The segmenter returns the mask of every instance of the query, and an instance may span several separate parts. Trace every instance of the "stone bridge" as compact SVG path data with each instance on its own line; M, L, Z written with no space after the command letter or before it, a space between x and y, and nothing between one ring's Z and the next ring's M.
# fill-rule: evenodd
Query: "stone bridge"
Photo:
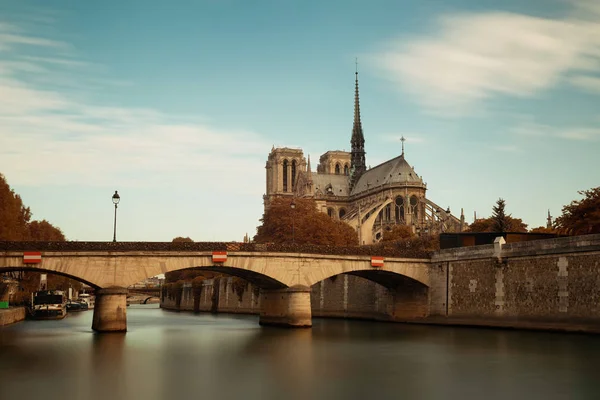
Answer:
M166 243L32 242L0 242L0 273L18 270L32 270L60 274L85 283L95 288L96 299L92 329L102 332L126 330L126 303L127 287L148 278L167 272L195 268L240 277L261 288L261 303L260 324L296 327L311 326L311 313L310 294L311 286L327 278L342 274L353 274L376 282L394 291L395 304L392 311L395 315L409 319L424 317L428 314L429 258L402 258L385 256L382 266L373 266L373 255L351 255L347 249L337 249L344 254L311 254L299 252L243 251L243 247L230 246L226 244L206 243L178 244ZM336 249L327 248L329 253L335 253ZM242 250L226 251L230 248Z

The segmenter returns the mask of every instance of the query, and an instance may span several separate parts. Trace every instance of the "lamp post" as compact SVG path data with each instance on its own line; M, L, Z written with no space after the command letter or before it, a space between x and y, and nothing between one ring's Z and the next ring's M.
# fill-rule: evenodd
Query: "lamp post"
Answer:
M295 212L294 214L295 206L295 202L293 198L292 201L290 205L290 207L292 211L292 243L295 244Z
M114 229L113 242L116 242L116 220L117 210L117 206L120 200L120 197L117 191L116 190L114 194L112 197L112 201L115 207L114 222Z

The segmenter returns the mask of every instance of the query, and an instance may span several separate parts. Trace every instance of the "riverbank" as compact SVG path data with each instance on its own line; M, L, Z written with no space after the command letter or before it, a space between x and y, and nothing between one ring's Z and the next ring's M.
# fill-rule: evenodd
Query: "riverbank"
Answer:
M25 307L13 307L15 308L4 309L0 309L0 326L3 326L15 323L21 321L25 320L26 316L26 311Z
M392 293L381 285L355 276L345 275L335 279L328 279L313 287L311 297L311 310L313 318L329 318L362 320L397 323L502 329L533 330L537 331L600 334L600 322L593 319L558 317L553 318L528 316L519 318L510 316L492 316L486 315L474 316L432 315L417 319L406 319L392 314L394 301ZM201 287L194 288L191 283L184 284L174 293L162 293L161 308L174 311L186 311L199 313L208 312L223 314L259 314L261 309L259 289L250 283L240 286L235 284L233 278L228 277L214 280L210 279L203 282Z

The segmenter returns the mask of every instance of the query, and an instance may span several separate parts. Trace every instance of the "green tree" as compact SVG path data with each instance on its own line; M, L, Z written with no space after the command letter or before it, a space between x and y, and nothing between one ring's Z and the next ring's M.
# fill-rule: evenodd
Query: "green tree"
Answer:
M578 191L579 194L585 196L580 200L573 200L569 205L565 205L562 209L562 215L555 220L555 227L562 233L576 235L596 233L600 233L600 187L596 187L588 190Z
M254 238L255 243L290 243L341 246L353 246L358 244L358 237L356 231L346 223L332 218L326 214L318 211L314 200L299 198L276 198L271 203L261 219L262 224L257 229L257 233ZM290 207L293 200L295 208Z
M492 220L492 226L491 228L493 232L506 232L508 227L507 215L505 213L505 200L499 198L496 203L497 204L493 207Z

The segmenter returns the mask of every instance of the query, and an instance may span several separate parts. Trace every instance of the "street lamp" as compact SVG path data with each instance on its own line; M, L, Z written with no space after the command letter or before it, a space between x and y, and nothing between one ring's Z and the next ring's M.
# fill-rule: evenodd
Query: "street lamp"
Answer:
M115 207L114 222L114 229L113 242L116 242L116 220L117 210L117 206L120 200L120 197L117 191L116 190L114 194L112 197L112 202L113 202Z
M290 205L290 207L292 211L292 243L295 244L295 212L294 214L295 206L295 202L293 198L292 201Z

